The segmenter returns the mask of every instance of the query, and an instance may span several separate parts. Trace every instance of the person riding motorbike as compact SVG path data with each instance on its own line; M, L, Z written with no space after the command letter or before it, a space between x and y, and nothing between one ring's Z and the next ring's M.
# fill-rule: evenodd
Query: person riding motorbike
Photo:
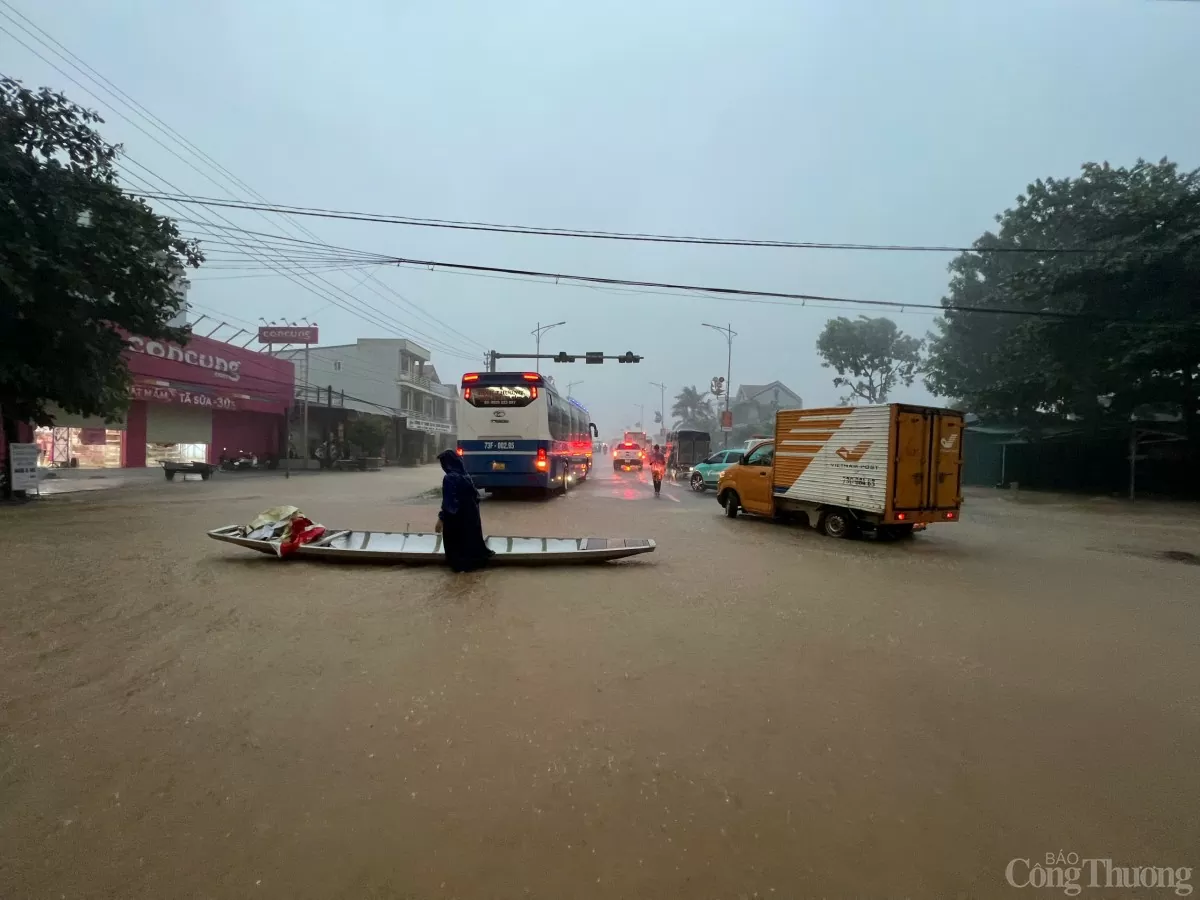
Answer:
M659 445L654 444L649 459L655 495L659 494L666 467L666 459Z

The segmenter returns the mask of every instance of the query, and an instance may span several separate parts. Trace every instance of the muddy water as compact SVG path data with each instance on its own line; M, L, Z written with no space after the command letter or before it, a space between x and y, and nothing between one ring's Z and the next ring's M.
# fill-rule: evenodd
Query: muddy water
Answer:
M804 897L817 895L1012 896L1003 879L1008 859L1068 850L1140 865L1196 865L1200 735L1199 570L1152 553L1198 548L1193 525L1136 522L1118 530L1104 512L980 501L964 524L898 546L833 542L807 531L719 517L711 495L652 499L636 476L604 477L554 504L485 504L489 532L655 536L661 551L642 560L586 570L499 570L455 578L444 572L278 563L204 540L199 532L288 499L328 523L380 528L431 523L435 509L365 475L289 484L231 482L97 494L0 512L0 549L6 574L0 632L0 895L7 897Z

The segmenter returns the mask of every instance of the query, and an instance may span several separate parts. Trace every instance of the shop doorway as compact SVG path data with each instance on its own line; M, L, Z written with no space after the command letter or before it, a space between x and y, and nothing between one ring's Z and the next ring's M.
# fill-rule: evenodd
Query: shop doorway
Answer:
M147 405L146 466L154 467L164 460L191 462L207 462L212 438L212 416L210 411L181 406L152 403Z
M120 468L121 464L124 431L116 429L84 427L38 427L35 431L35 441L39 448L39 465L44 467L97 469L106 468Z

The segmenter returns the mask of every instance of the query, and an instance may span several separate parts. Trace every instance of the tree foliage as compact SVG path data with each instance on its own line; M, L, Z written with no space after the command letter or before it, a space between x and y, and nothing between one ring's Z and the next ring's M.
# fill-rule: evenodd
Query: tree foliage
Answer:
M382 416L366 415L354 419L346 425L344 433L346 442L362 456L376 457L381 455L386 445L391 429L390 421Z
M0 78L0 259L0 405L7 427L19 419L51 425L48 407L52 403L71 413L112 418L121 415L128 403L129 375L121 355L125 343L118 329L150 338L186 341L188 331L167 326L184 303L176 285L185 265L198 266L203 259L196 244L181 238L174 223L120 190L115 165L121 149L104 141L95 127L104 120L50 89L30 90L14 79Z
M1017 316L948 310L931 345L926 382L934 393L961 399L972 412L997 415L1031 425L1060 417L1078 417L1087 422L1124 421L1143 407L1172 408L1184 416L1195 446L1200 364L1200 176L1165 160L1153 164L1140 160L1128 169L1088 163L1076 178L1040 180L1028 186L1014 206L997 216L998 230L986 233L950 265L951 281L943 306L1000 308Z
M703 394L694 386L684 386L676 396L670 413L679 421L679 427L689 429L711 431L715 425L715 418L713 412L711 400Z
M849 388L849 393L840 400L844 403L859 400L869 403L885 403L896 384L911 385L920 366L923 341L905 334L889 318L860 316L856 319L838 317L828 321L817 341L817 347L825 368L833 368L838 374L833 380L834 386Z

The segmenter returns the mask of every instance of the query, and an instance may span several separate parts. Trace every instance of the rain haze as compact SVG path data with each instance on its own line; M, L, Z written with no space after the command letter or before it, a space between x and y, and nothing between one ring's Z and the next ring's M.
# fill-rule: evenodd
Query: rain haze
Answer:
M1156 158L1200 145L1200 121L1188 114L1195 87L1186 77L1197 39L1196 11L1182 3L1086 2L846 4L805 2L608 4L584 9L555 3L453 4L218 2L196 9L161 2L81 3L14 4L115 84L273 203L450 219L616 231L807 241L967 245L1037 176L1070 176L1083 161ZM632 351L645 357L639 366L545 365L561 384L583 381L573 389L606 435L652 413L660 398L649 382L702 387L726 369L725 340L701 322L733 325L732 385L780 380L813 406L840 399L813 346L827 317L881 311L817 303L745 302L413 269L374 268L374 275L428 315L360 285L368 270L322 274L386 317L386 326L364 320L270 271L218 271L232 256L210 242L212 265L195 275L191 299L199 313L235 324L304 316L321 323L323 344L402 334L428 346L444 382L483 365L483 351L533 352L535 325L566 320L544 338L543 352ZM561 273L919 303L938 302L945 289L947 254L724 248L531 237L309 219L304 224L332 244L396 256ZM104 134L125 144L129 182L203 196L247 198L237 186L215 185L113 112L110 95L91 96L7 35L0 35L5 70L31 83L52 85L105 114ZM928 332L934 312L882 310L912 335ZM223 212L243 228L281 234L277 215ZM929 400L919 381L895 399Z
M1195 889L1200 829L1200 234L1199 0L972 0L580 3L263 0L0 0L0 897L528 898L1189 896ZM162 216L207 254L188 275L191 337L180 332L177 261L197 259ZM262 348L258 339L311 340L312 330L262 333L258 327L319 323L315 349ZM720 419L702 396L726 369L735 400ZM74 103L99 112L98 135L125 148L114 169Z

